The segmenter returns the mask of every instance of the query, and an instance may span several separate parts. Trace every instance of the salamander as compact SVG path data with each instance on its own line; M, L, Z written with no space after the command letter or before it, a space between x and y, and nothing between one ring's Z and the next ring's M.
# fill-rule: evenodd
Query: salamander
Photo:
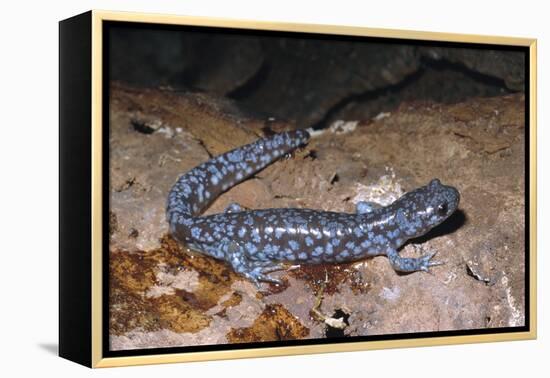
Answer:
M179 177L169 192L166 212L171 234L179 241L205 254L227 262L239 273L258 285L260 281L282 283L279 279L269 276L272 272L284 269L287 263L297 265L304 264L337 263L359 260L369 256L386 255L393 269L400 272L428 271L429 267L441 264L431 259L435 253L429 253L417 258L400 257L397 250L409 240L423 235L449 217L459 206L460 194L456 188L444 185L437 179L433 179L426 185L406 193L388 206L373 206L369 203L358 202L355 213L344 213L301 208L282 208L246 210L236 203L229 205L224 213L205 216L199 216L220 194L248 178L293 150L309 142L310 134L305 129L275 134L222 154L203 163Z

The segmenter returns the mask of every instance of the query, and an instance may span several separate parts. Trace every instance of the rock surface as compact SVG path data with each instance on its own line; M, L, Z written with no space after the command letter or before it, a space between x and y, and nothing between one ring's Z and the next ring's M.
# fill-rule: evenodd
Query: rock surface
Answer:
M386 203L436 177L458 188L462 197L459 211L431 233L406 245L400 254L413 257L434 250L445 264L432 268L431 273L395 274L384 255L351 264L310 266L276 273L286 284L282 287L265 284L260 291L223 262L199 255L174 241L169 235L164 213L167 193L179 175L215 155L257 139L267 128L278 131L296 126L250 118L229 102L205 95L178 93L167 90L138 89L115 83L111 88L110 117L110 346L114 350L141 348L317 338L519 326L525 324L525 299L524 98L521 94L475 99L452 105L408 102L391 112L355 122L338 122L289 158L276 163L221 196L206 212L219 213L232 201L249 208L296 207L352 212L356 201L371 200Z

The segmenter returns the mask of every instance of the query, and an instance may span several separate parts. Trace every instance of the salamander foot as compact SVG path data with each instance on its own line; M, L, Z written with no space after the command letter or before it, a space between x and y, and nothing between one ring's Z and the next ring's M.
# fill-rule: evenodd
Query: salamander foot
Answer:
M260 282L266 282L281 285L283 284L282 280L270 276L269 273L285 269L285 267L283 264L269 265L259 265L255 266L255 263L250 264L241 272L245 277L254 282L258 289L260 286Z
M285 264L275 264L269 261L259 261L248 258L244 249L235 242L230 242L222 248L226 254L226 261L229 261L236 272L241 274L254 283L260 289L260 282L267 282L282 285L283 283L281 280L270 276L269 273L285 269Z
M429 267L433 266L442 265L444 262L435 261L431 261L431 258L437 253L435 252L430 253L418 258L408 258L400 257L397 250L393 249L387 252L387 256L394 270L401 272L429 271Z

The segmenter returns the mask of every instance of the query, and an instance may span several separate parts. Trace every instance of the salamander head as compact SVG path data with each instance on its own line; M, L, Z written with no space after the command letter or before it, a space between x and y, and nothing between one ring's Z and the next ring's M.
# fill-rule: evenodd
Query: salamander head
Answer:
M409 239L423 235L433 228L441 223L445 220L457 209L460 199L460 195L457 189L451 186L443 185L438 179L434 179L427 185L407 193L397 200L392 206L396 206L397 211L396 220L398 226Z

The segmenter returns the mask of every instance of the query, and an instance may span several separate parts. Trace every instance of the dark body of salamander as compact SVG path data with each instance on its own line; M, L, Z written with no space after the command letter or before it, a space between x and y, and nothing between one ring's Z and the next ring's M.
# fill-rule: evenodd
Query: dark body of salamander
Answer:
M224 213L205 216L198 216L219 194L247 178L309 140L309 133L303 129L274 135L225 153L202 164L180 177L169 193L167 207L167 215L171 232L178 240L215 258L227 261L237 271L257 284L261 281L281 282L268 274L285 266L281 263L304 264L347 262L382 254L387 256L393 268L398 271L409 272L424 270L439 263L431 261L432 253L418 258L401 258L396 250L408 240L424 234L450 216L457 208L460 197L457 189L442 184L435 178L429 184L407 193L388 206L375 208L364 202L358 203L356 213L327 212L308 209L286 208L255 210L244 210L237 204L230 205Z

